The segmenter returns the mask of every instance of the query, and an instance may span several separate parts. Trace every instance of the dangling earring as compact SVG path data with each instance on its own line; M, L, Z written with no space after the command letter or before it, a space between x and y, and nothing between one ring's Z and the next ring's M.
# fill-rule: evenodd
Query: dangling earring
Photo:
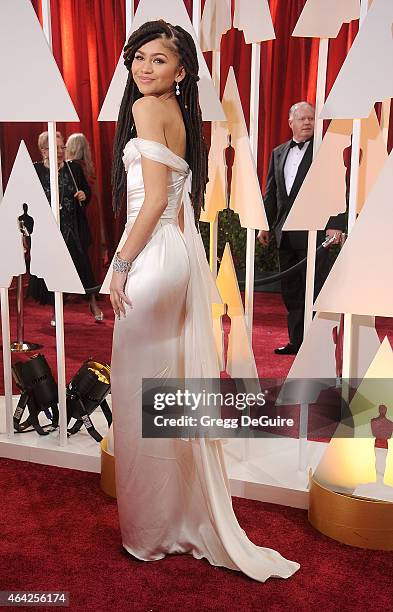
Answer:
M180 95L180 89L179 84L180 83L176 82L175 94L178 96Z

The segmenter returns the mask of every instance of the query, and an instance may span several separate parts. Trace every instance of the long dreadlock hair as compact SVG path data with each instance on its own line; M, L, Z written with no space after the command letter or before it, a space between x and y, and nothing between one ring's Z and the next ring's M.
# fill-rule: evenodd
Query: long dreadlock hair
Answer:
M180 26L173 26L163 20L146 22L138 29L132 33L124 49L124 63L129 73L119 112L117 127L114 144L114 150L112 170L112 196L115 215L119 213L124 200L126 188L126 175L122 159L124 147L131 137L136 136L135 126L132 114L132 106L135 101L142 96L132 76L131 66L135 55L141 46L157 38L162 38L171 42L174 50L179 55L179 65L183 66L186 74L181 83L181 94L176 97L180 107L185 125L187 142L186 155L186 160L192 172L192 183L190 196L194 212L195 221L197 228L201 210L204 206L204 197L208 175L208 166L207 149L202 130L202 117L199 101L197 81L199 80L198 73L198 62L195 44L191 35Z

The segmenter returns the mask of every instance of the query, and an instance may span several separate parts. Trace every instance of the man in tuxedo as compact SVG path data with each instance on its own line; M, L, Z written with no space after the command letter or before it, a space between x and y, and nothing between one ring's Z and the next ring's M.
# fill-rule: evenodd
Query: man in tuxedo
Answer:
M293 204L312 162L315 108L307 102L298 102L291 107L289 113L289 125L293 134L293 139L278 146L272 152L268 173L264 201L269 227L274 231L278 250L280 271L284 271L293 266L307 256L308 231L283 231L282 227ZM282 296L288 313L287 318L289 341L286 346L274 349L276 354L296 354L303 340L306 269L305 265L299 270L281 279ZM325 231L317 233L317 247L322 243L326 235L334 238L333 244L340 243L346 217L342 214L330 218ZM329 272L329 261L327 249L321 249L316 258L314 298L316 298ZM261 230L258 235L258 239L263 246L267 246L269 242L269 231Z

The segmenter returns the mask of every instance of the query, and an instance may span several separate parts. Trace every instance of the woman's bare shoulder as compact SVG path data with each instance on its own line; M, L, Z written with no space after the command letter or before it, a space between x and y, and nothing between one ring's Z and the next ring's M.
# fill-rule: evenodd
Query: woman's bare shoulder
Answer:
M135 112L143 114L149 112L153 109L156 110L161 108L162 102L154 96L144 96L137 99L133 104L132 109L133 113Z
M135 123L138 136L142 138L150 138L154 140L157 140L165 144L164 127L165 129L165 115L163 103L153 96L143 96L134 102L132 109L133 116Z

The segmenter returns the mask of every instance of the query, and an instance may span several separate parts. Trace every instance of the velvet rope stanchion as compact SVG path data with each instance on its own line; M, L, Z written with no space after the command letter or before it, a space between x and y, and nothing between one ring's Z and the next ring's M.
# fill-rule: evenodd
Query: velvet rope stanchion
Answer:
M361 498L333 491L324 487L311 476L310 481L309 508L308 517L313 527L328 537L348 545L375 550L386 550L393 551L393 506L391 502Z
M305 266L308 260L307 256L301 260L291 267L281 272L271 275L267 277L256 279L254 281L254 287L258 287L270 284L278 281L285 277L289 276L293 274ZM327 248L334 241L334 236L332 237L326 237L325 241L316 249L316 256L323 248ZM239 287L243 289L245 285L245 282L239 281Z

